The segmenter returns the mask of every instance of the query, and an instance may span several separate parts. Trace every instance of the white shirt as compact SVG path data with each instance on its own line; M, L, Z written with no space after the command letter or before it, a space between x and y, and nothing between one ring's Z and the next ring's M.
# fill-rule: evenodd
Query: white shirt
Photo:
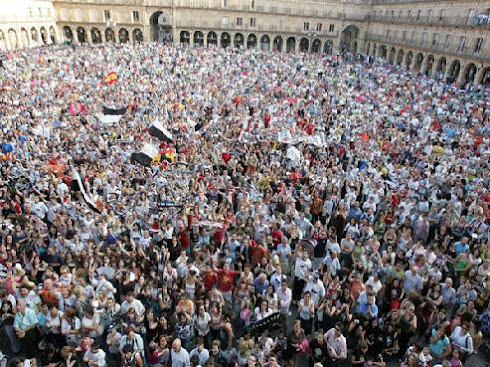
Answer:
M283 291L282 285L281 287L280 287L276 290L277 296L279 300L279 306L281 313L287 313L289 310L290 305L292 298L292 293L291 289L287 288Z
M91 349L89 349L85 352L84 359L88 359L88 366L91 367L96 367L95 363L93 362L97 363L97 367L105 367L106 365L106 354L102 349L98 349L97 353L93 354Z
M309 259L303 260L303 258L299 256L296 260L295 267L295 276L300 279L305 280L308 272L311 268L312 267L311 260Z

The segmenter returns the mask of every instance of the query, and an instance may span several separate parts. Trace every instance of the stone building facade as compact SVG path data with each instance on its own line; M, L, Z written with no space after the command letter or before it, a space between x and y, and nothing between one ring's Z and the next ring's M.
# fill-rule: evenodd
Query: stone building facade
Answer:
M118 42L170 42L187 44L191 46L252 47L270 51L288 52L337 53L347 50L383 58L390 62L430 76L464 84L468 82L490 83L490 48L486 38L490 31L490 1L439 0L202 0L19 0L12 3L23 3L23 10L16 9L4 16L4 9L0 6L0 49L5 50L26 47L34 47L44 43L72 42L79 43ZM49 36L34 37L36 32Z

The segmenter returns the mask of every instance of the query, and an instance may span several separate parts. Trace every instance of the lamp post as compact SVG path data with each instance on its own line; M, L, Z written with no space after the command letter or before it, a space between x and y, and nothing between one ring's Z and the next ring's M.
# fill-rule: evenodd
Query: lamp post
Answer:
M115 27L117 26L117 22L116 21L111 19L107 19L106 24L106 25L108 28L108 29L112 30L114 36L112 40L113 41L115 42L116 38L115 31ZM107 42L107 39L106 40Z

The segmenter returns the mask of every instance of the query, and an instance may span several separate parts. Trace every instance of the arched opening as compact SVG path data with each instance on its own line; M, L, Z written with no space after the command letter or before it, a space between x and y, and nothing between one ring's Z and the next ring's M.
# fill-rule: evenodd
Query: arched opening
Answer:
M389 64L393 65L395 60L396 52L396 50L393 46L390 51L388 60Z
M39 42L39 36L38 32L36 28L32 27L31 30L31 38L34 43L34 45L37 45ZM66 28L70 31L71 39L73 36L71 32L71 29L68 27L64 27Z
M143 32L138 28L136 29L134 29L132 33L133 33L133 42L135 43L140 42L140 43L144 41L144 39Z
M299 46L300 52L308 52L309 50L309 40L306 38L301 38Z
M432 71L434 63L434 57L433 55L429 55L426 60L426 67L424 73L426 76L430 76L432 75Z
M387 55L387 49L386 45L382 45L381 47L380 45L379 53L379 57L385 59L386 59Z
M120 44L121 43L127 43L129 40L129 33L126 28L121 28L118 32L118 36Z
M414 68L413 66L413 71L418 73L419 72L420 72L423 60L424 60L424 56L422 53L418 53L415 59Z
M357 50L357 43L356 41L359 35L359 29L357 26L353 25L349 25L342 31L340 41L340 48L341 52L349 51L350 52L355 53Z
M55 29L52 25L49 29L49 36L52 44L56 44L57 42L56 30Z
M12 49L16 49L19 47L18 43L17 34L15 30L11 28L12 29L9 29L8 33L10 44L12 48Z
M82 27L78 27L77 30L77 38L79 43L86 43L87 41L87 37L85 29Z
M321 41L319 39L315 39L312 44L311 52L314 53L319 53L321 49Z
M476 74L477 72L477 68L475 64L471 63L466 66L464 74L464 79L462 85L465 85L470 83L474 83Z
M377 44L374 44L373 47L372 55L376 57L379 55L377 55L377 51L378 47Z
M5 51L7 51L7 41L4 33L0 29L0 50Z
M296 41L294 37L289 37L286 42L286 52L294 52L296 48Z
M490 67L488 67L483 70L481 78L479 82L481 84L488 87L489 85L490 87Z
M461 66L459 60L454 60L456 61L453 61L450 67L448 76L447 81L447 82L452 83L456 81L459 75L460 70Z
M372 44L368 43L366 49L366 55L368 55L369 57L371 49L371 45Z
M404 54L404 50L402 49L400 49L397 56L396 64L400 67L403 61Z
M244 45L244 38L243 34L239 33L236 33L234 37L234 46L238 48L242 48Z
M42 43L46 45L48 42L48 38L49 40L47 30L46 31L45 27L41 27L40 30L41 37L42 41Z
M90 34L91 32L91 38L93 43L101 43L102 41L102 37L101 33L99 29L94 27L93 29L92 27Z
M406 62L405 65L408 70L412 64L413 58L413 53L412 51L408 51L406 58Z
M105 31L105 38L106 42L114 42L116 41L115 37L115 33L113 29L111 28L107 28Z
M333 53L333 41L331 40L327 40L324 45L323 50L324 53L328 55L332 55Z
M216 46L218 41L217 40L217 35L216 33L211 31L211 32L208 33L207 38L207 46L212 45Z
M257 45L257 36L256 38L255 34L250 34L247 39L247 48L255 48Z
M199 31L195 31L197 32L194 32L194 45L203 46L204 42L204 37L203 32Z
M260 42L260 46L261 50L266 51L270 51L270 37L267 35L263 35L261 38Z
M21 28L21 41L23 45L23 46L28 47L30 46L30 43L28 31L24 28Z
M231 37L229 33L227 32L223 32L221 35L221 41L220 39L221 46L222 48L226 48L230 46L231 44Z
M273 51L277 51L281 52L282 50L283 44L283 40L281 36L277 36L274 38L273 45Z
M170 43L173 41L172 30L172 25L171 20L169 15L161 11L157 11L150 16L150 27L151 41L163 43Z
M181 31L180 34L180 43L184 45L189 45L190 43L190 33L187 31Z
M443 79L444 75L446 71L446 66L447 62L445 57L442 57L438 60L436 68L435 79L439 80Z
M63 29L63 33L65 40L65 41L70 43L73 42L73 33L70 27L68 26L64 26ZM34 38L33 39L34 41Z

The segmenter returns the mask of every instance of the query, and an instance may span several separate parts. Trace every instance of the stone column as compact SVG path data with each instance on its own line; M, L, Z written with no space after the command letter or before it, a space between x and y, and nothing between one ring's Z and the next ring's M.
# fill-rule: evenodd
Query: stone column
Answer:
M464 81L465 77L467 64L460 64L460 68L459 73L457 79L457 83L458 85L462 85Z
M443 78L443 81L446 81L450 75L451 65L453 60L451 59L447 59L446 62L446 67Z

